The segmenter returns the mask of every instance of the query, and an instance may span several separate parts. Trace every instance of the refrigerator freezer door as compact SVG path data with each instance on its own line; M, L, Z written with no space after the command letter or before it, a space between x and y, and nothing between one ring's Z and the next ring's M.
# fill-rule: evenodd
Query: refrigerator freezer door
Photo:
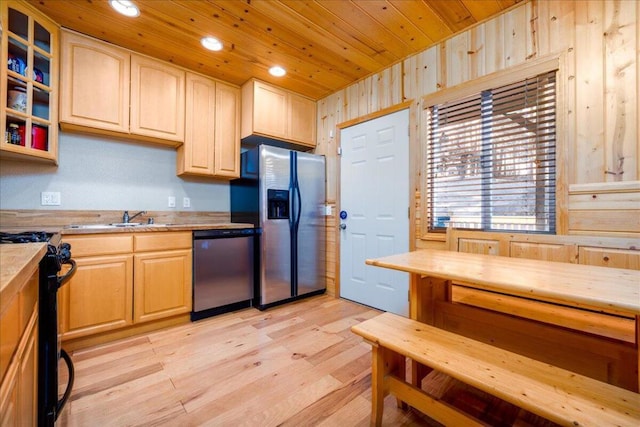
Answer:
M264 305L290 298L292 294L291 281L291 246L289 219L268 219L268 190L276 190L289 191L290 177L290 161L289 150L261 145L259 149L260 153L259 166L260 225L262 229L261 241L260 284L260 305Z
M297 240L298 238L297 269L298 273L297 290L297 295L301 295L326 288L325 273L326 268L325 255L325 218L324 214L325 194L325 158L321 156L303 153L297 153L297 173L301 202L301 209Z

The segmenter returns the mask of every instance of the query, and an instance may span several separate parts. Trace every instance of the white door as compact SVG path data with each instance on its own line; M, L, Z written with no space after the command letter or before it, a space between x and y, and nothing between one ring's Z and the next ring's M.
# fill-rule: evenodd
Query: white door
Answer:
M340 137L342 153L340 167L341 174L340 223L340 296L372 307L402 315L408 315L408 274L364 264L366 259L395 254L409 251L409 110L404 110L343 129Z

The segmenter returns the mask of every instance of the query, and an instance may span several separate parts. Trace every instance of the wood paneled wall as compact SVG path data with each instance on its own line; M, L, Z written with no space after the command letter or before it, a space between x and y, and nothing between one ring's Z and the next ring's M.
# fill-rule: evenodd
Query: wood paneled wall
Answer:
M563 121L564 135L560 135L558 143L568 159L564 181L559 183L559 189L567 193L568 204L567 233L627 235L640 236L640 146L639 135L640 111L640 70L638 64L640 41L640 2L633 0L528 0L496 17L358 82L318 101L318 146L316 152L327 155L327 195L329 202L336 207L339 195L337 140L338 124L365 117L411 99L416 121L414 137L421 141L424 130L421 121L422 96L550 55L563 55L563 65L559 75L564 89L558 119ZM337 246L329 244L327 278L330 293L335 291ZM418 165L413 172L416 176L415 201L416 230L420 231L420 183L423 167ZM425 239L417 232L416 247L436 246L444 243ZM335 212L328 225L329 242L335 242ZM607 203L611 198L620 201L612 204ZM421 156L420 152L411 155Z

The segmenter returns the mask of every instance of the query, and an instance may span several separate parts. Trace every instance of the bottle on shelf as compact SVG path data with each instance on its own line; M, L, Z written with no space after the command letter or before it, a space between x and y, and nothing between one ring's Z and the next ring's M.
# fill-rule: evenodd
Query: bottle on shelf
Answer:
M9 124L9 128L7 142L11 144L17 145L21 145L22 143L22 139L19 130L19 125L14 123L10 123L12 124Z

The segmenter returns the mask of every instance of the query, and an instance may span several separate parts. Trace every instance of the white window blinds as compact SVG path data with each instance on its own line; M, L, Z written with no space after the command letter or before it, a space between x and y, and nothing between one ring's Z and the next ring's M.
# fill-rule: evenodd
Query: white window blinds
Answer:
M555 233L556 87L556 72L552 71L512 84L484 91L473 96L428 107L427 210L430 231L443 231L448 226L489 230L513 230Z

